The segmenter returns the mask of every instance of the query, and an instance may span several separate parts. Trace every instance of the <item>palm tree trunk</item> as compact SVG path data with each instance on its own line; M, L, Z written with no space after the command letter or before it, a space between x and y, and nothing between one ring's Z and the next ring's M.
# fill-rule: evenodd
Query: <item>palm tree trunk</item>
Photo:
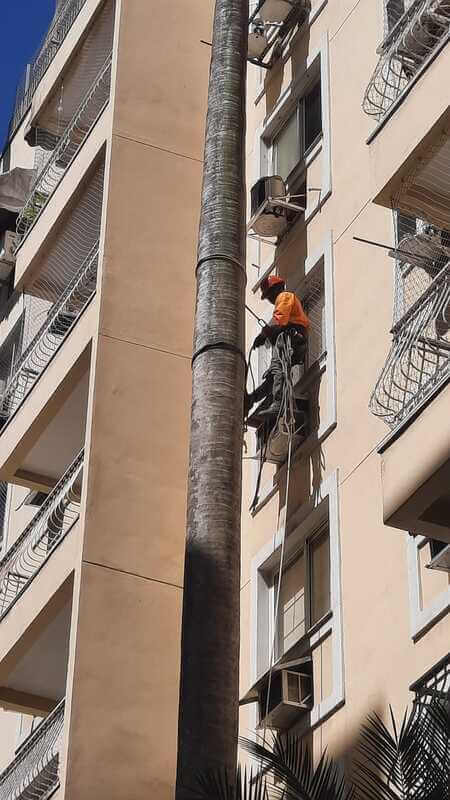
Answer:
M219 767L226 768L234 779L237 751L239 640L241 466L243 395L245 374L244 339L245 265L245 90L248 12L248 0L216 0L206 131L205 156L198 252L196 317L194 338L193 385L181 668L177 790L178 800L196 783L198 773Z

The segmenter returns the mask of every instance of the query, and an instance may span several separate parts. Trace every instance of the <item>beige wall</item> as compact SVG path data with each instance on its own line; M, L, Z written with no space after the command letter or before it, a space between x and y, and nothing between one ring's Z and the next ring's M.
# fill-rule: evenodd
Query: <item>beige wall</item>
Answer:
M353 235L388 244L394 240L391 212L372 203L374 192L387 182L385 154L405 157L405 139L394 116L371 146L365 143L374 123L361 110L363 94L377 60L376 49L383 37L382 2L337 0L314 6L323 8L310 27L295 38L283 63L266 74L264 87L256 67L249 66L247 165L250 182L260 176L260 134L281 105L292 80L301 82L302 71L326 39L329 47L331 136L331 194L306 226L300 221L276 250L249 241L247 301L260 317L269 310L250 289L259 277L251 262L267 268L276 257L279 272L293 285L302 274L304 260L317 250L331 230L333 244L336 356L337 426L317 447L304 451L293 470L288 517L301 509L338 468L339 520L341 563L345 704L314 730L314 751L318 755L328 744L334 752L345 753L366 714L376 709L384 714L390 702L399 713L411 699L408 686L448 651L450 620L448 613L414 644L411 635L406 535L384 526L380 458L375 448L389 430L367 410L369 398L390 346L393 263L382 250L354 242ZM285 511L283 470L273 480L274 466L265 467L262 485L281 487L253 518L247 511L254 490L254 467L251 461L244 462L241 646L241 691L243 695L257 676L254 653L255 611L255 588L252 577L252 563L282 528ZM333 694L333 683L336 679L336 654L332 644L334 633L312 650L316 701L321 703ZM421 117L424 88L417 84L400 113L411 151L417 128L410 120ZM443 574L426 572L425 594L430 603L448 584ZM309 185L324 186L323 151L310 168ZM435 62L427 79L437 86L446 72L445 52ZM241 730L246 736L256 721L252 705L241 708ZM434 98L427 123L432 126L442 110ZM248 346L258 331L257 323L247 317ZM328 413L324 384L320 393L320 415ZM248 436L248 455L253 453L253 438ZM328 371L321 382L331 380Z
M76 565L67 694L66 737L61 795L70 800L89 797L95 784L98 799L172 797L175 779L190 383L195 256L203 153L203 135L210 50L199 41L211 39L212 0L190 2L188 20L183 4L120 0L117 5L112 102L19 253L15 282L20 286L36 269L53 227L106 143L106 176L98 298L64 352L65 365L57 358L13 432L8 433L1 464L8 460L11 478L26 451L56 411L57 388L71 365L89 361L90 379L83 519L52 563L52 580L39 582L38 595L23 597L28 614L37 598L41 605ZM406 536L383 525L380 459L376 449L387 428L367 410L369 397L390 345L393 266L383 251L354 242L355 235L390 244L393 234L391 213L371 200L389 185L390 178L442 112L442 98L437 89L446 72L444 53L371 145L365 144L374 124L361 110L361 99L377 58L376 49L382 37L382 4L364 0L314 0L312 25L294 39L287 57L266 75L249 65L247 164L249 185L260 175L260 135L277 116L284 98L320 54L324 92L324 136L308 166L308 185L321 188L321 209L317 209L318 193L308 194L307 225L297 224L277 250L248 241L248 303L260 317L269 310L250 289L259 276L251 263L267 268L276 256L279 270L293 286L304 276L305 262L330 249L336 314L329 317L336 354L328 352L319 392L320 420L331 419L320 443L312 440L292 469L287 529L293 532L306 507L319 499L324 486L335 480L341 573L333 624L311 644L318 721L312 737L315 754L327 747L344 754L369 710L385 711L389 702L399 712L410 699L408 686L447 651L450 627L448 614L414 642L411 636ZM241 688L243 694L255 679L253 562L281 529L285 516L286 474L269 465L262 479L270 497L253 518L247 511L254 492L254 465L245 460L243 494ZM90 0L40 88L39 103L45 102L99 1ZM18 719L11 713L0 712L0 769L12 759ZM7 544L11 544L26 524L31 511L14 512L25 490L13 489ZM422 603L431 603L446 587L441 573L422 573ZM23 129L14 140L11 165L31 166L32 150L22 142ZM248 706L241 710L241 729L246 735L255 723L254 708ZM326 722L319 715L335 695L335 703ZM249 346L258 329L249 317L247 329ZM420 112L430 87L426 121ZM14 625L8 625L12 642L22 621Z
M85 523L81 554L79 602L76 626L65 797L71 800L88 796L95 784L98 797L122 798L132 793L137 800L156 793L160 797L172 796L175 777L188 433L195 253L202 170L203 132L210 51L198 40L210 38L212 3L194 2L190 7L188 27L183 7L126 0L119 4L120 24L115 64L116 74L112 141L110 145L99 326L93 359Z

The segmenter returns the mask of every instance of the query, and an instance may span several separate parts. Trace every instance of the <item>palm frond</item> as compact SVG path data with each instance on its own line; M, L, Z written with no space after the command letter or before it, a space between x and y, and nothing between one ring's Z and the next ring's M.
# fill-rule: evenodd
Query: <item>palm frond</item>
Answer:
M374 714L370 716L362 729L358 749L359 757L356 761L355 784L359 794L367 800L444 800L449 797L450 747L448 709L442 700L425 705L417 704L409 713L405 712L401 725L397 725L392 709L390 711L392 730L387 727L378 715Z
M259 771L253 774L252 770L249 771L238 766L235 777L230 777L229 772L225 769L210 770L197 776L197 787L190 791L192 800L268 800L265 776Z
M271 772L276 780L282 785L283 796L285 800L351 800L352 791L347 785L337 765L324 752L315 769L309 752L299 737L291 735L282 736L274 735L271 749L263 743L244 738L240 738L240 745L267 770Z

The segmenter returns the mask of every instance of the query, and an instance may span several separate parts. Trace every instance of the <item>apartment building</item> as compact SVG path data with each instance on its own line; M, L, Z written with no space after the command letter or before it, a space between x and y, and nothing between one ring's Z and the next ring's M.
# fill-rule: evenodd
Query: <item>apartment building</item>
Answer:
M446 81L450 65L450 5L440 0L314 0L297 4L268 0L251 4L247 156L249 196L248 282L247 303L259 318L270 319L271 307L260 300L259 285L267 275L278 274L303 301L311 322L306 362L294 379L300 419L288 476L288 437L282 428L269 433L257 420L248 429L244 476L241 601L241 733L271 728L305 735L317 757L325 749L345 759L370 711L402 713L407 705L450 687L450 427L449 423L450 289L449 257L450 121ZM261 380L271 352L262 348L253 360L256 383ZM249 346L260 329L251 315L246 326ZM301 429L301 411L307 408L308 424ZM279 576L284 541L281 583Z
M20 85L0 173L1 281L0 336L0 518L2 543L0 569L0 798L139 798L171 796L175 778L179 682L181 604L185 525L185 507L196 251L210 49L200 42L211 38L212 2L191 2L187 26L184 5L128 0L60 0L48 32Z
M170 4L132 0L61 0L49 31L19 90L0 177L1 279L0 590L0 798L131 798L172 796L175 777L194 274L209 55L213 1ZM271 313L257 291L265 275L280 274L301 297L311 321L306 360L295 376L295 395L309 422L296 436L288 477L286 436L250 427L246 436L242 525L241 732L245 735L262 726L304 734L318 756L325 747L345 758L366 715L391 703L396 711L449 687L449 422L449 214L448 107L442 88L449 68L449 8L446 0L259 0L250 3L247 156L248 208L248 306L261 318ZM271 353L263 348L253 362L255 379L260 381ZM250 315L247 326L249 347L259 329Z

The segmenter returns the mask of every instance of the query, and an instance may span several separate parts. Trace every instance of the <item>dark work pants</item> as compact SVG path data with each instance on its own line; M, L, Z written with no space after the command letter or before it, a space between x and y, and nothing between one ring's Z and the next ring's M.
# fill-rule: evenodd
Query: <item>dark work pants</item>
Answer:
M289 329L279 335L273 346L271 363L269 368L263 376L263 383L256 389L255 398L257 402L271 394L273 402L280 404L281 402L284 384L284 378L281 354L283 343L283 338L288 337L292 348L290 368L303 363L305 359L306 351L306 338L297 328Z

